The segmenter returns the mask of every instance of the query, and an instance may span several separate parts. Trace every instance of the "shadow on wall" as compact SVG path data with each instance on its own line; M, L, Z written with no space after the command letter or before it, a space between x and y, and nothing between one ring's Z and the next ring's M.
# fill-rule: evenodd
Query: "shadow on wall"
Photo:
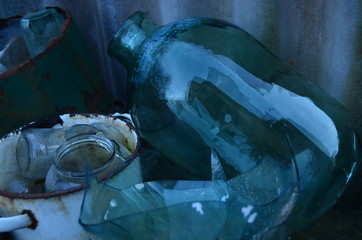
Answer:
M141 10L148 13L148 17L159 24L166 24L181 18L194 17L215 17L231 22L245 29L265 45L278 56L291 64L310 79L316 82L329 93L345 105L357 121L359 133L362 134L362 106L362 101L358 99L362 92L358 78L362 75L362 12L362 2L358 0L345 1L329 0L315 1L311 0L301 1L294 1L282 0L278 1L258 0L253 1L243 0L201 0L197 1L177 0L128 0L106 1L89 0L87 4L67 0L61 1L49 0L37 1L33 0L25 1L1 0L0 18L5 18L30 11L44 8L46 6L56 6L70 10L97 62L101 70L107 85L117 100L126 101L126 72L124 68L106 55L106 49L111 38L125 20L136 10Z

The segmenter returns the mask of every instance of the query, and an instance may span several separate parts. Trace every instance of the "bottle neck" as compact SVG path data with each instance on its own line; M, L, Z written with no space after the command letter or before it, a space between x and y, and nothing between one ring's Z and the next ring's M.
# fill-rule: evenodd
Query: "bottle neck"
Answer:
M129 69L133 67L137 60L140 52L140 48L147 38L151 36L159 27L152 22L148 19L144 17L144 13L139 11L132 15L123 25L113 38L110 43L107 51L108 55L119 60L123 64Z

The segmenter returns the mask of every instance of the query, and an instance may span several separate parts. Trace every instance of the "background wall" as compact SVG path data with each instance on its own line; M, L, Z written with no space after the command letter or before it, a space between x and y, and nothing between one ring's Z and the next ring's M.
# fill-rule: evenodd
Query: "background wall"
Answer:
M137 10L145 11L152 20L159 24L166 24L181 18L205 16L219 18L236 24L245 29L277 55L294 66L310 79L314 81L345 105L357 121L360 133L362 133L362 98L362 55L362 1L358 0L217 0L91 0L26 0L0 0L0 18L4 18L50 6L56 6L70 10L101 70L108 87L119 100L125 100L125 86L126 72L120 64L106 55L107 46L113 35L130 15Z
M70 10L86 41L91 52L103 75L105 81L114 96L119 100L125 101L125 91L126 73L122 65L107 56L106 49L113 35L130 15L138 9L147 12L149 18L159 24L166 24L178 19L190 17L215 17L231 22L245 29L277 55L292 65L310 79L317 83L345 106L356 120L359 133L362 136L362 0L356 0L187 0L57 0L0 0L0 18L5 18L30 11L41 9L47 6L56 6ZM311 235L320 233L325 227L325 233L336 230L344 220L353 225L349 226L348 231L355 229L361 238L362 233L355 227L359 218L351 218L342 220L345 212L352 206L348 201L342 199L346 205L343 209L337 207L322 225L311 231L309 236L297 239L327 239L326 234L319 238ZM334 235L328 239L358 239L345 234L346 238ZM349 195L356 199L356 191L351 189ZM362 213L361 209L356 210L355 205L351 212ZM361 189L361 183L354 187ZM342 233L347 231L344 227ZM357 195L362 195L360 190Z

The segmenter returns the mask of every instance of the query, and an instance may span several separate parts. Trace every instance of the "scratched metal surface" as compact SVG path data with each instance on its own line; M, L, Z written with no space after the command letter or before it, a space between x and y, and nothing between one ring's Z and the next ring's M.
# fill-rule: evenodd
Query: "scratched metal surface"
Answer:
M0 0L0 19L49 6L58 6L71 11L84 36L96 62L101 70L107 85L113 94L118 100L125 101L126 89L125 91L126 74L124 68L117 62L106 55L106 49L112 36L129 15L138 10L142 10L148 13L148 17L160 24L165 24L178 19L189 17L214 17L226 20L242 27L267 46L270 50L295 67L303 74L318 84L343 104L355 119L358 132L362 134L362 84L362 0L294 0L197 0L193 1L181 0L150 0L146 1L138 0L88 0L86 5L83 1L65 0L61 1L51 0ZM310 228L301 233L291 236L295 240L310 239L362 239L362 221L359 216L362 212L361 177L358 177L330 213Z

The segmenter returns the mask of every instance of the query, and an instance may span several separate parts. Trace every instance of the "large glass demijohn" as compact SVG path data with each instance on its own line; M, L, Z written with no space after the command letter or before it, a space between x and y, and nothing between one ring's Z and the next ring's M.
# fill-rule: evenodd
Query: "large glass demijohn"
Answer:
M299 172L300 190L298 201L291 217L292 230L298 230L308 225L321 216L333 205L344 189L352 174L358 160L358 142L353 121L342 106L314 83L306 79L292 67L271 53L248 33L236 26L223 21L206 18L185 19L163 26L157 26L144 16L142 12L137 12L126 21L110 43L108 54L117 59L127 67L129 76L129 103L133 120L142 137L163 154L171 164L191 178L198 179L210 179L210 155L212 151L217 152L228 179L256 167L265 157L280 162L280 166L288 166L295 160Z

